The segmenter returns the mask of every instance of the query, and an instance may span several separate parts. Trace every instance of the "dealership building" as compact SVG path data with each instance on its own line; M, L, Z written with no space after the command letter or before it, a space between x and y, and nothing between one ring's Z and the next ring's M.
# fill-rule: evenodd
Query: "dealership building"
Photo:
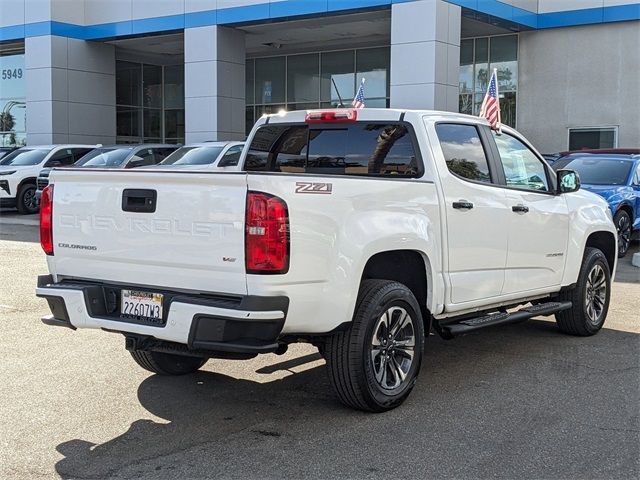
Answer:
M4 144L190 142L244 138L258 116L283 110L322 108L349 105L363 78L366 107L448 110L477 114L492 71L497 68L503 122L519 129L544 153L584 147L640 147L640 0L37 0L0 0L0 141Z

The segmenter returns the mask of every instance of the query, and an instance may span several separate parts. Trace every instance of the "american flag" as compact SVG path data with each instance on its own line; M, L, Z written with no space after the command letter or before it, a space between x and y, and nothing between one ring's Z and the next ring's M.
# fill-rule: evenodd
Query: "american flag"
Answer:
M501 126L500 109L498 93L497 74L497 69L494 70L490 79L487 91L482 104L479 116L487 119L492 129L498 130L499 132Z
M365 106L364 87L365 79L363 78L355 97L352 103L352 106L357 109L364 108Z

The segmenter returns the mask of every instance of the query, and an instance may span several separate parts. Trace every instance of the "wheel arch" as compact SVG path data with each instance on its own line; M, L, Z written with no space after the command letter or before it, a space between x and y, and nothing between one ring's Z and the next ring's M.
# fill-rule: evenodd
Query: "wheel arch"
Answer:
M633 224L634 218L634 210L632 205L627 202L622 202L624 203L619 204L614 214L622 210L626 212L629 216L632 224Z
M420 306L425 328L425 336L429 332L431 321L430 307L433 296L433 282L431 264L428 257L422 252L414 250L389 250L375 253L369 257L364 267L361 277L361 282L368 279L376 279L396 281L403 284L412 291Z
M24 185L29 184L33 184L35 187L37 184L37 178L35 177L28 177L22 180L21 180L17 187L16 192L16 196L19 191Z
M614 233L607 231L597 231L590 234L587 239L585 245L585 250L589 247L597 248L602 251L606 258L612 275L614 274L617 256L617 243Z

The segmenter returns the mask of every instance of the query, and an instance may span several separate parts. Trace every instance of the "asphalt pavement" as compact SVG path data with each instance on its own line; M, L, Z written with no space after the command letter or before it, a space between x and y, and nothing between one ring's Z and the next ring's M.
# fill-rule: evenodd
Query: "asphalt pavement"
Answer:
M623 261L614 286L609 316L602 332L591 338L563 336L549 318L486 330L447 342L431 335L418 384L404 406L384 414L367 414L346 409L335 398L316 348L296 344L283 356L265 355L250 361L210 360L198 374L176 378L159 377L139 368L124 349L123 336L99 331L74 331L42 325L39 318L49 312L45 301L34 296L36 275L46 273L46 260L39 247L36 224L19 224L7 213L0 214L0 342L4 358L0 362L0 479L57 478L239 478L470 478L539 479L640 478L640 270Z

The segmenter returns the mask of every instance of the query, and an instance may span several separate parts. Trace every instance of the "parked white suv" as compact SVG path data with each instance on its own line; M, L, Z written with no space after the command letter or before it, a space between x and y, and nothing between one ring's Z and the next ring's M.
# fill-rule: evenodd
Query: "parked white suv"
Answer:
M38 212L38 202L35 195L36 189L36 180L40 171L44 167L58 167L70 165L95 147L90 145L43 145L22 147L13 151L0 159L0 206L7 207L16 207L20 214L31 214Z
M38 278L37 295L47 299L52 312L43 322L75 329L91 328L124 334L126 347L142 367L159 374L177 375L197 371L210 357L246 359L261 353L283 353L291 342L311 342L325 357L331 382L343 403L366 411L383 411L397 406L407 397L417 379L427 334L432 328L446 339L482 328L554 314L560 331L577 335L593 335L603 326L608 310L611 280L616 264L616 232L606 201L580 189L576 173L566 170L555 173L523 137L509 127L497 136L482 119L453 113L380 109L342 110L290 112L261 118L252 131L242 154L243 171L89 171L77 169L54 171L55 185L42 193L41 238L51 274Z

